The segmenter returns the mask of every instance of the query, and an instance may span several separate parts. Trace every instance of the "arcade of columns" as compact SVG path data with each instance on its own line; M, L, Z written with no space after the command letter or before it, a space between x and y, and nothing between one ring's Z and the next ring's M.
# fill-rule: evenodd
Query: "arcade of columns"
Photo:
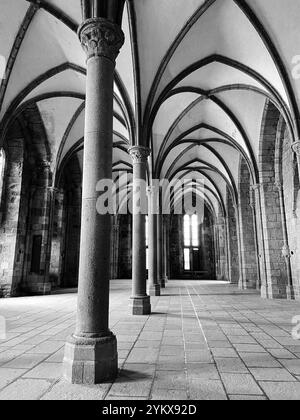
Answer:
M109 301L111 216L97 214L96 208L97 194L95 186L100 179L112 179L113 88L113 79L116 59L124 41L124 34L119 26L104 18L92 18L85 21L79 29L79 37L87 57L86 113L83 175L82 216L79 279L78 306L76 331L69 339L66 345L64 363L64 376L70 382L80 384L93 384L111 380L116 377L118 368L117 339L109 329ZM147 315L151 313L150 295L159 296L167 278L166 268L165 229L162 216L149 211L149 287L147 291L146 273L145 214L133 213L133 285L131 305L133 315ZM268 282L270 261L266 261L263 241L257 242L258 232L254 232L256 239L259 270L261 274L245 272L240 268L246 266L247 255L241 252L243 245L239 242L240 287L261 288L263 297L277 297L281 293L287 293L288 297L293 298L295 293L291 277L290 256L287 231L283 230L284 253L288 283L287 288L279 284L275 287ZM138 144L130 149L133 165L133 195L139 190L139 182L147 178L147 161L151 150ZM261 211L261 204L268 192L263 183L251 186L247 193L250 197L251 205L250 213L256 222L257 230L263 231L264 216ZM285 218L282 180L276 179L274 194L278 195L282 214ZM226 238L229 220L219 220L222 233L219 238L222 248L226 248ZM293 144L293 149L296 154L300 170L300 141ZM153 188L149 187L149 206L156 206ZM219 260L219 271L224 271L226 255L224 250L224 258ZM260 279L254 284L248 285L253 274ZM240 213L245 212L250 209L241 209ZM286 226L285 220L281 225Z

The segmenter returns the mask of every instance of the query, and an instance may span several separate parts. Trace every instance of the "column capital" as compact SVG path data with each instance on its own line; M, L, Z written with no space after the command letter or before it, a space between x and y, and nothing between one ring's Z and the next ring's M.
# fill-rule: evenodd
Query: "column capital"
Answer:
M39 166L42 169L49 169L51 167L51 163L50 161L45 159L45 160L40 161Z
M148 186L147 189L147 193L149 197L153 195L154 189L152 186Z
M282 249L282 254L284 258L291 258L291 251L288 244L284 244L284 245Z
M142 146L133 146L135 147L131 147L128 151L133 161L133 163L146 163L149 156L150 156L151 152L149 148Z
M300 156L300 141L297 141L293 143L291 147L292 147L292 149L296 155Z
M253 184L250 186L250 190L253 189L251 190L255 191L259 190L262 186L262 184L260 183L255 183L257 184Z
M54 195L58 194L60 193L60 189L57 187L53 186L49 186L48 189L48 191Z
M278 187L278 190L282 190L283 188L283 184L280 180L276 180L274 184L277 189Z
M87 58L98 57L102 56L107 58L113 62L115 61L125 40L124 34L122 30L119 26L108 20L103 18L91 18L82 23L78 30L78 35L83 48L87 55Z

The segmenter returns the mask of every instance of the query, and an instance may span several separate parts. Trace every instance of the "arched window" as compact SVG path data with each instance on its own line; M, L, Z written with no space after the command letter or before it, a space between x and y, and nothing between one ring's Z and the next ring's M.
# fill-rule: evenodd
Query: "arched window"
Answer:
M199 227L198 214L192 215L184 215L184 227L183 231L184 235L184 267L185 271L189 271L194 270L195 264L193 263L194 257L199 251Z
M4 185L4 179L5 161L5 154L3 149L0 149L0 211L1 213L2 201Z

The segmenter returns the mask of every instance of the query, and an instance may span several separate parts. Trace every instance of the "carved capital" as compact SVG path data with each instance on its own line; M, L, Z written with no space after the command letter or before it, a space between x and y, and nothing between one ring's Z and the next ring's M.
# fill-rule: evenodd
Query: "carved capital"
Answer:
M285 244L282 249L282 254L284 258L291 258L291 252L289 246L286 244Z
M154 192L154 188L152 186L148 186L147 189L147 193L150 198L152 196Z
M78 33L80 41L88 59L97 56L102 56L107 58L114 62L116 59L125 40L124 34L121 28L117 25L106 19L100 18L94 18L86 20L79 28Z
M38 167L39 171L43 173L48 173L50 171L51 167L51 162L50 162L46 160L41 160L43 161L39 162Z
M255 194L254 190L250 187L250 201L249 203L251 208L254 209L255 209L255 199L254 194Z
M275 186L279 191L283 190L283 184L280 180L276 180L274 184Z
M149 148L141 146L135 146L129 149L129 153L133 161L133 163L145 163L147 162L147 158L149 157L151 152Z
M300 141L296 141L298 142L294 142L292 145L292 149L296 155L300 156Z
M250 190L251 189L254 191L259 191L262 186L262 184L258 183L256 184L254 184L250 186Z

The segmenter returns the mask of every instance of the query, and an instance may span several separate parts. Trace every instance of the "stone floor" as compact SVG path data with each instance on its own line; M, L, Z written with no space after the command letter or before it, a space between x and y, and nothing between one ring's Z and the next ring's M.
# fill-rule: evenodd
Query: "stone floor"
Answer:
M152 299L153 316L135 317L129 315L128 300L131 285L126 281L113 281L111 295L111 328L118 336L120 375L114 383L90 387L70 385L61 379L61 371L64 343L67 336L74 331L76 294L62 294L45 297L20 298L0 301L0 316L6 317L7 331L6 339L0 341L0 400L41 399L144 400L194 399L198 400L243 399L300 399L300 342L292 338L292 318L300 314L300 302L262 300L256 292L243 292L234 287L223 283L195 282L169 282L162 297Z

